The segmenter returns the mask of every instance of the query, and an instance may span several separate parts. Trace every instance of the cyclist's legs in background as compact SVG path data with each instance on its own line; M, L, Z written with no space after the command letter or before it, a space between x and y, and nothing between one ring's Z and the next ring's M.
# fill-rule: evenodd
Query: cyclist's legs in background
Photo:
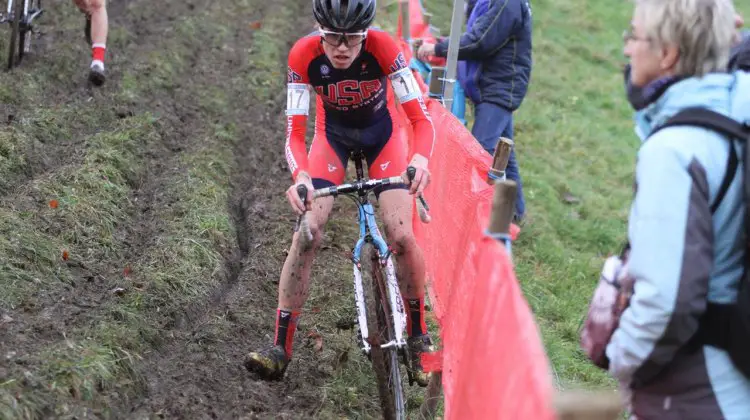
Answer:
M91 26L92 58L91 67L92 73L89 77L98 85L104 83L104 64L108 31L108 16L106 8L106 0L73 0L79 9L89 17Z
M97 44L106 45L108 33L108 17L105 0L88 0L89 6L89 12L91 16L91 34L93 45Z
M108 33L108 16L106 8L106 0L73 0L76 5L82 12L90 17L91 23L91 38L93 44L97 44L106 45Z

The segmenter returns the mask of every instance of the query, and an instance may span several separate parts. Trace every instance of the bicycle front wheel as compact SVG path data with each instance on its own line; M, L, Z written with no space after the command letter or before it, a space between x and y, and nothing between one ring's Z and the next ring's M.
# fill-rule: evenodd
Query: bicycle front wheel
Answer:
M368 341L371 347L370 354L377 383L383 416L387 420L395 419L399 420L406 419L405 400L401 378L397 347L382 348L380 345L395 341L395 335L384 275L376 249L371 244L367 244L362 248L361 269L365 299L368 329Z

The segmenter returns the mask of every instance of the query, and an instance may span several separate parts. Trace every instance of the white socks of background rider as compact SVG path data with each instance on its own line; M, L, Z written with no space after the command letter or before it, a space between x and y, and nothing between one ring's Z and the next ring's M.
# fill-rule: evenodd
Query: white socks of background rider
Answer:
M91 67L99 66L104 70L104 60L105 56L106 48L105 44L95 43L92 46L92 60Z

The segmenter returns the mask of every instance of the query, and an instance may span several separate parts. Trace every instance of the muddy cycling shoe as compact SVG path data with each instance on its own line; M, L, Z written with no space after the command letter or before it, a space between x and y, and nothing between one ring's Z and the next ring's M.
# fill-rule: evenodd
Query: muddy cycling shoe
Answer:
M246 357L244 363L245 368L249 371L257 374L262 378L266 380L279 380L282 378L290 360L287 357L284 349L281 345L277 345L255 352L250 352Z
M89 73L88 80L97 87L103 85L106 79L105 70L103 65L97 63L93 63L90 68Z
M428 385L431 375L432 374L424 372L421 361L421 355L424 353L429 353L435 350L432 344L429 334L419 335L421 336L409 337L407 340L407 344L409 349L410 361L411 366L409 368L414 379L420 387L425 387Z

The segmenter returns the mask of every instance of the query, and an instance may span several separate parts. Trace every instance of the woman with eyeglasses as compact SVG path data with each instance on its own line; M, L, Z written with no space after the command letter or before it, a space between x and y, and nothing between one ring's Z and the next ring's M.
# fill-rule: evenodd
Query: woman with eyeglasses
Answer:
M312 204L312 190L341 184L344 180L350 152L361 150L367 159L369 178L402 176L406 182L406 166L416 167L416 174L409 190L397 186L376 191L387 236L394 249L398 276L406 305L408 341L411 356L410 367L419 386L427 386L429 378L421 368L420 354L433 348L424 318L425 263L422 252L415 240L411 226L413 194L421 193L430 182L428 160L432 154L435 132L418 84L395 40L388 33L370 27L375 17L376 0L312 0L312 10L320 30L297 41L289 53L288 66L287 136L284 151L294 183L286 192L291 208L300 215L309 210L308 219L314 240L311 247L301 245L298 232L294 234L291 247L281 273L274 343L270 347L249 353L244 366L268 379L281 379L291 358L297 318L309 294L309 280L312 262L322 239L322 231L333 206L333 197L319 198ZM312 90L317 93L315 131L310 151L306 153L305 134ZM396 99L407 115L412 127L401 126L397 117ZM297 194L297 185L306 185L308 194L306 207ZM413 129L415 141L409 151L407 129Z
M664 126L672 117L685 110L706 109L736 122L750 121L750 73L728 68L733 47L737 42L738 19L731 0L636 0L630 29L624 35L624 52L631 65L626 75L630 102L635 111L635 131L642 141L635 167L635 193L628 220L629 251L626 258L610 257L605 267L634 285L628 302L606 344L605 356L598 363L620 382L633 419L737 420L750 418L750 380L725 343L750 339L746 336L732 337L717 309L737 303L746 268L746 211L744 199L744 158L745 142L697 125ZM603 272L601 276L611 283L616 275Z

